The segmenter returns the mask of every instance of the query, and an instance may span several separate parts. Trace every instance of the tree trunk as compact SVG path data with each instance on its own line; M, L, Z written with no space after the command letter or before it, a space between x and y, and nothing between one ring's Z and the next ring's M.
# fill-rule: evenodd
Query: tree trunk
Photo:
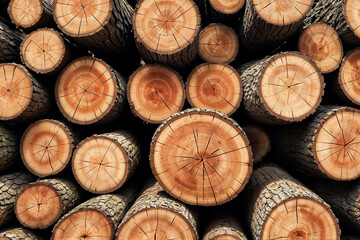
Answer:
M34 180L32 175L24 172L16 172L7 174L0 177L0 227L7 223L11 220L15 218L13 207L16 199L16 197L25 186Z
M74 184L67 180L58 178L60 179L46 179L31 183L24 188L22 190L17 196L14 208L17 219L25 227L36 229L43 229L50 226L58 220L60 216L67 212L75 206L79 200L80 197Z
M360 143L358 137L360 130L360 111L354 108L335 106L320 106L315 114L307 121L297 126L292 126L287 128L279 129L274 134L274 151L280 162L290 168L310 176L325 178L331 178L340 181L348 181L360 177Z
M219 205L229 201L237 196L247 183L252 171L252 155L248 140L245 134L236 122L217 111L201 109L189 109L182 112L175 114L163 123L156 131L152 140L150 152L150 164L153 173L166 192L183 202L193 205L199 205L206 206Z
M247 240L246 236L240 224L235 218L229 217L222 217L224 218L216 219L210 223L207 227L205 231L204 238L203 236L202 240Z
M307 25L314 23L324 23L334 28L344 42L348 44L355 45L360 44L360 30L358 27L360 23L358 16L358 9L356 0L346 0L348 1L340 0L329 1L327 0L317 0L310 12L306 16L304 20L304 24Z
M289 2L266 0L247 0L243 19L240 28L240 41L245 48L251 52L258 53L261 51L268 51L276 46L294 34L301 25L305 16L311 8L314 0L309 0Z
M2 62L6 62L17 61L20 59L19 54L19 47L25 36L25 34L21 32L20 31L9 27L9 23L4 18L0 17L0 46L1 44L0 53L0 63Z
M243 91L242 82L238 73L235 69L228 65L222 64L215 64L205 63L196 67L189 75L186 84L186 91L187 99L192 107L216 110L221 112L229 116L233 114L239 107L242 99Z
M166 66L158 64L149 64L140 68L130 76L127 88L127 97L132 111L134 115L149 123L159 124L172 115L182 110L185 100L185 95L184 84L182 79L178 72Z
M360 214L359 210L360 202L360 179L353 182L343 183L332 181L324 181L322 180L310 185L312 189L324 199L328 203L329 203L337 217L345 224L355 230L360 231Z
M138 142L132 135L125 131L114 132L94 135L83 140L76 148L72 161L72 167L73 173L77 181L84 189L93 193L100 194L109 193L117 190L129 179L138 167L141 156L141 148Z
M315 64L307 57L296 52L286 52L255 62L251 62L247 64L240 66L238 70L244 85L244 94L243 101L246 112L255 120L266 124L286 124L301 121L313 113L319 105L324 92L324 81L322 76Z
M284 171L274 165L265 165L255 170L246 189L246 197L244 200L248 216L248 222L255 240L266 239L308 239L308 237L316 239L325 239L340 240L340 231L337 220L330 208L322 199Z
M156 62L166 64L179 69L188 67L194 60L197 55L198 49L198 36L201 23L201 17L197 5L191 0L186 0L182 2L162 0L152 1L147 1L141 0L137 5L134 17L134 31L136 43L139 51L145 62Z
M7 229L0 232L0 239L7 240L42 240L42 238L35 233L27 229L20 227L17 228Z
M93 57L81 57L71 62L61 73L57 80L55 88L55 96L58 107L67 120L74 123L84 125L95 123L105 123L116 120L120 115L124 105L126 85L123 77L103 61Z
M73 151L79 140L78 135L68 126L69 125L57 120L46 119L40 120L32 124L25 130L20 143L20 154L24 164L30 172L40 177L45 177L57 174L65 169L69 162Z
M112 194L102 195L92 198L76 207L71 211L60 219L53 229L53 233L51 237L52 240L63 239L95 239L108 240L113 239L115 230L120 222L129 206L135 197L136 192L132 188L128 188L125 190L123 189L116 194Z
M217 23L212 23L201 31L199 37L199 55L204 61L212 63L229 63L235 60L238 53L239 47L238 37L233 29L225 25Z
M0 124L0 172L11 169L17 161L19 148L19 138L18 136L10 127L3 124Z
M271 140L267 132L265 131L259 126L251 124L248 124L243 127L244 131L249 140L253 155L254 164L258 164L261 163L268 153L270 152L271 148Z
M135 239L139 240L152 239L183 239L194 240L198 239L198 235L197 231L198 227L198 222L195 214L186 205L179 202L168 196L158 182L152 181L147 183L143 191L126 214L118 228L115 239L119 240L128 239Z
M316 23L317 24L312 24L306 27L302 33L299 39L298 46L299 52L310 57L314 62L322 73L329 73L335 71L339 66L342 60L343 56L343 48L341 40L338 34L333 28L328 25L324 24Z
M6 63L4 64L0 64L1 73L0 74L0 85L2 86L0 89L0 120L12 120L23 121L35 119L43 116L50 110L51 104L51 100L47 89L38 81L21 65L13 63Z
M238 26L236 23L238 23L240 18L240 11L243 7L245 4L246 0L209 0L209 10L211 17L212 22L219 22L224 23L229 25Z

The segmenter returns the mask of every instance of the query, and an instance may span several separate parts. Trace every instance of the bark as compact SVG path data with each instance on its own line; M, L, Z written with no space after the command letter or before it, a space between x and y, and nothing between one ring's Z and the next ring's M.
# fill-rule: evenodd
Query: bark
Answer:
M19 148L18 149L19 143L19 138L15 132L8 126L1 124L0 127L0 172L7 170L14 166L14 165L17 161Z
M42 240L42 238L35 233L25 228L19 227L17 228L7 229L0 232L0 236L1 240L3 238L9 240Z
M226 237L224 236L230 237L228 236L234 237L230 239L247 240L246 236L240 224L235 218L229 217L221 217L223 218L216 219L213 221L208 225L204 235L203 240L214 240L218 237Z
M18 30L9 27L9 23L4 19L0 17L0 46L1 44L0 53L0 62L6 62L17 61L21 58L19 58L20 49L20 45L23 40L25 36L25 34Z

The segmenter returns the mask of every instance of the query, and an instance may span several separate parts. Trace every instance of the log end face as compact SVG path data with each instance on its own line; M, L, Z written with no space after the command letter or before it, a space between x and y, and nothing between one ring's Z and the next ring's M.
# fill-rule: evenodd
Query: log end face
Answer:
M346 0L344 6L344 13L347 23L350 27L356 37L360 38L360 18L359 20L360 13L359 2L356 0Z
M33 26L38 23L42 16L43 12L43 4L41 0L11 0L8 7L8 12L11 20L14 24L23 28L29 28Z
M241 10L244 5L246 1L247 0L209 0L209 1L211 5L215 10L225 14L233 14Z

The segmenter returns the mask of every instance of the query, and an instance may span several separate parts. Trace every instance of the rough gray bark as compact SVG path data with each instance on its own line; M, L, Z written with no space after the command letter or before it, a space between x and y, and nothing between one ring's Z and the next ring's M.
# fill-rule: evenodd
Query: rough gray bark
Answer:
M235 218L231 217L221 217L223 218L216 219L210 223L207 227L205 231L204 237L201 239L206 240L214 240L218 237L222 236L223 238L232 236L232 240L236 239L241 240L247 240L247 238L240 224Z
M14 166L14 165L17 161L19 148L19 136L8 126L1 124L0 125L0 172L7 170Z
M42 240L42 238L35 233L25 228L19 227L18 228L6 229L0 232L0 237L1 239L14 240Z
M18 30L9 27L9 23L4 19L0 16L0 47L1 45L0 52L0 62L6 62L17 61L21 58L19 58L20 49L20 45L23 40L25 36L25 34Z

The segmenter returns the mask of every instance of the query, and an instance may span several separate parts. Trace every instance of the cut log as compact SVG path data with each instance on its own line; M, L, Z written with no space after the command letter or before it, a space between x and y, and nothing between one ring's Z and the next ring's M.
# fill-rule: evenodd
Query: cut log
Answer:
M343 57L343 48L341 40L339 36L335 30L331 27L325 24L316 23L307 26L300 36L298 44L299 52L308 56L313 60L322 73L328 73L336 70L339 66Z
M210 223L205 231L204 238L203 236L202 240L247 240L246 236L240 224L235 218L231 217L221 217L223 218L216 219Z
M214 23L208 26L200 32L199 41L199 56L205 61L212 63L229 63L235 60L236 56L237 56L239 47L238 38L234 30L226 25Z
M30 184L24 187L17 197L14 208L17 219L23 226L35 229L35 228L42 229L49 227L58 220L60 216L72 209L79 201L79 196L75 185L69 181L64 179L44 179Z
M229 201L236 197L246 184L252 171L252 155L248 140L244 132L236 122L219 112L211 110L199 109L189 109L172 116L163 123L156 131L152 140L150 152L150 163L152 171L156 178L163 187L167 193L184 202L193 205L201 205L206 206L219 205Z
M40 120L32 124L25 130L20 143L20 154L24 164L30 172L40 177L44 177L57 174L58 173L65 169L69 162L73 151L79 140L77 134L63 122L57 120L47 119Z
M58 107L64 116L71 122L83 125L95 123L104 123L115 120L121 113L125 99L125 91L126 87L125 82L122 76L103 61L93 57L83 57L75 60L68 65L61 73L57 80L55 88L55 96Z
M329 1L327 0L317 0L310 12L306 16L304 20L304 24L307 25L314 23L324 23L334 28L344 42L345 43L353 45L357 45L360 44L360 20L358 16L360 12L358 0L346 0L348 1L340 0Z
M252 118L260 122L268 124L287 124L293 122L301 121L313 113L320 104L324 91L324 82L323 77L314 63L308 57L296 52L284 52L257 62L252 62L244 65L239 68L240 75L243 82L244 95L243 100L245 110Z
M240 11L243 7L245 4L246 0L209 0L210 12L212 21L215 22L223 22L229 24L233 24L238 22L240 17Z
M136 192L132 188L128 188L125 190L123 189L116 194L108 194L95 197L79 205L67 214L61 218L55 226L51 238L52 240L63 239L73 240L84 239L93 239L110 240L114 238L115 230L135 197Z
M86 190L96 194L110 193L120 188L129 178L135 171L139 163L141 156L141 149L138 142L132 135L125 131L118 131L97 135L97 134L87 138L78 145L74 153L72 160L72 168L74 176L80 185Z
M247 0L246 3L245 11L240 28L240 41L244 47L251 52L257 53L261 51L268 51L294 34L301 25L305 16L311 8L314 0L293 1L271 0Z
M22 43L20 49L20 54L22 62L30 69L39 74L55 74L59 73L71 59L71 50L69 45L62 37L58 32L53 29L47 28L43 28L32 32L28 35L26 37Z
M198 239L197 229L198 227L198 222L195 213L184 204L175 200L166 194L161 186L156 181L152 181L147 183L143 191L126 214L118 228L115 239L117 240L130 239L142 240L153 239L179 239L194 240Z
M269 135L260 127L256 125L251 124L243 126L243 129L245 133L249 140L253 155L254 164L258 164L262 162L263 158L270 152L271 148L271 141Z
M358 139L360 131L360 111L354 108L335 106L320 106L312 118L301 125L280 129L275 133L277 141L273 142L275 152L278 157L279 161L294 170L310 176L325 178L331 178L340 181L348 181L360 177L360 140Z
M0 62L6 62L17 61L20 59L19 54L20 52L19 47L25 36L25 34L21 32L20 31L9 27L9 23L4 19L0 16L0 46L1 44L0 53Z
M24 228L19 227L17 228L7 229L0 232L0 240L42 240L42 238L36 234L29 230Z
M192 63L196 56L198 51L198 36L201 23L201 19L198 7L192 0L184 0L183 2L162 0L152 1L141 0L137 5L135 12L133 23L133 29L137 46L140 53L145 62L156 62L166 64L176 68L186 68Z
M254 240L273 239L292 239L296 240L317 239L325 239L340 240L340 231L337 220L330 208L330 206L326 203L317 195L308 189L282 169L276 166L265 166L255 169L247 187L244 201L248 217L248 223L251 229Z
M11 0L8 6L8 13L12 22L17 26L21 27L28 31L30 31L48 25L52 20L51 14L51 10L49 9L49 5L51 5L52 0Z
M127 97L131 109L135 116L137 116L143 120L150 123L160 124L174 113L181 111L184 105L185 99L185 95L184 84L179 73L166 66L157 64L149 64L151 65L146 65L140 68L131 75L127 87Z
M337 217L340 219L343 224L350 227L350 229L360 231L360 216L359 212L360 198L360 179L353 182L343 183L329 180L327 181L322 180L310 185L314 191L328 203L332 208Z
M133 41L132 27L133 9L126 1L108 0L110 1L96 0L91 1L87 0L79 0L69 2L65 0L54 0L53 5L53 13L54 19L59 29L79 43L91 49L100 54L113 56L122 55L126 52L134 54L130 51L135 51L135 47Z
M186 92L187 98L191 106L197 108L213 109L221 112L229 116L233 114L239 107L242 99L243 89L242 83L239 75L237 71L229 65L221 64L213 64L205 63L196 67L189 75L186 84Z
M45 115L51 107L50 97L47 91L26 69L26 68L21 65L13 63L6 63L4 64L0 64L0 82L0 120L13 120L22 121L34 119Z
M10 127L3 124L0 124L0 172L11 169L17 161L19 149L19 137Z
M16 172L7 174L0 177L0 227L7 223L11 220L15 218L13 207L16 199L16 197L25 186L34 180L32 176L28 173L22 172Z

